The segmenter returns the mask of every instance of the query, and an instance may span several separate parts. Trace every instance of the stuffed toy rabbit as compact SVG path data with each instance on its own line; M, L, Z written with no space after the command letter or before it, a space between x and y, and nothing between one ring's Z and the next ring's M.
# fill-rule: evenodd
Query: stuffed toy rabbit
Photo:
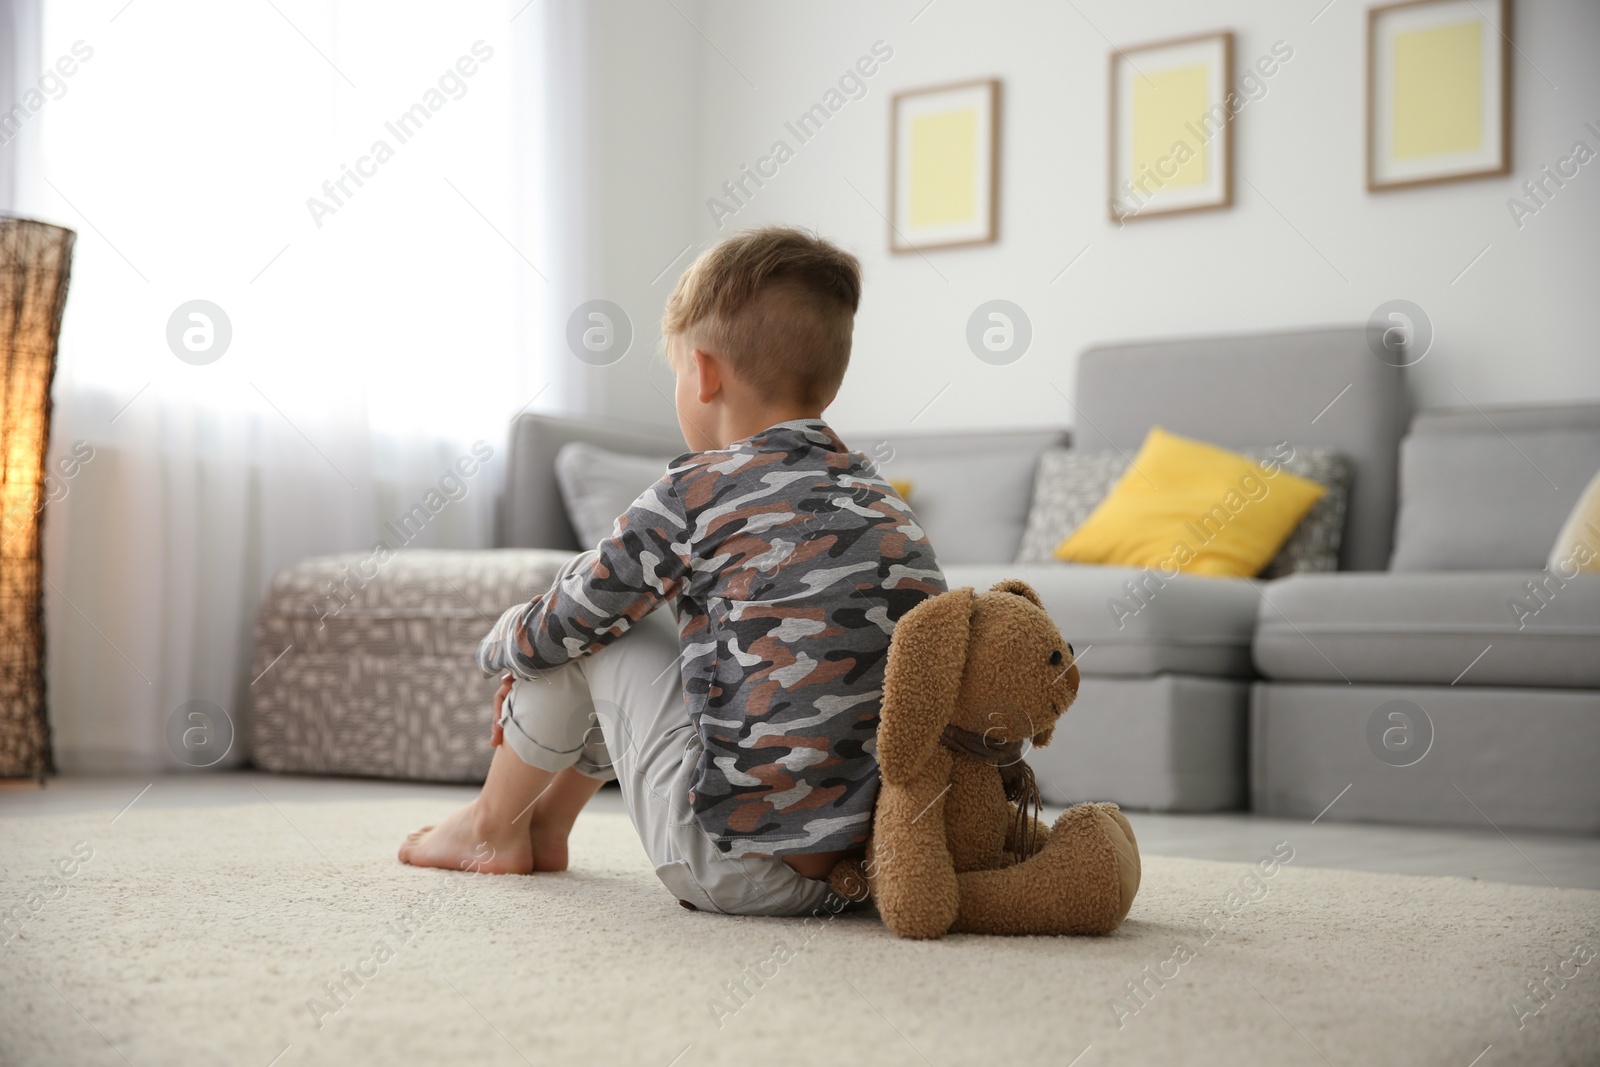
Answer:
M1115 804L1082 804L1067 810L1051 827L1038 822L1039 792L1023 756L1029 746L1048 744L1059 718L1075 700L1080 681L1073 650L1050 620L1036 591L1020 580L1005 580L981 594L962 587L928 599L907 613L896 625L888 660L876 748L882 779L866 861L836 866L830 881L837 892L857 900L870 894L891 931L905 938L934 938L953 931L1004 934L1098 934L1113 931L1127 915L1140 882L1140 862L1133 830Z

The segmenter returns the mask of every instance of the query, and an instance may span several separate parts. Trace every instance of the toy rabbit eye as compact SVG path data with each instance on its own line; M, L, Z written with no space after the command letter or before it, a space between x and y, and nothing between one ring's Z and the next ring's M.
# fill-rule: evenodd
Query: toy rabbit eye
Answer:
M1059 665L1063 659L1062 654L1060 650L1053 650L1049 658L1049 662L1053 665Z

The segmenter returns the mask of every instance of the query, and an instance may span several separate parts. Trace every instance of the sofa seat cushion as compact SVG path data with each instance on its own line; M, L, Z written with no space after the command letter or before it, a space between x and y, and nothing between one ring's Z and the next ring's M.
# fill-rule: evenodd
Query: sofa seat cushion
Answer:
M1581 575L1565 580L1547 572L1499 571L1462 573L1351 573L1293 576L1264 585L1254 650L1255 664L1267 678L1286 681L1582 688L1600 686L1600 576Z
M277 574L259 610L250 678L252 759L259 768L277 771L453 781L481 781L493 751L486 743L498 679L483 676L475 662L476 647L502 611L545 590L572 552L561 550L448 551L406 549L380 562L367 553L310 558Z
M1063 635L1074 645L1084 675L1139 677L1168 673L1231 678L1253 678L1250 649L1260 597L1255 581L1187 575L1163 578L1149 570L1094 565L998 563L944 566L948 586L973 586L981 590L1005 578L1020 578L1035 588Z

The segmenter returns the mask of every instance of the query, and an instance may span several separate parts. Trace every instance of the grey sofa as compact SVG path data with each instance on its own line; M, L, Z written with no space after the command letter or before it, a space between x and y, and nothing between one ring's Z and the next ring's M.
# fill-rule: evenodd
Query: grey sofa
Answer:
M1245 808L1291 817L1599 830L1600 816L1600 578L1553 579L1541 570L1562 521L1600 462L1600 405L1408 413L1404 371L1374 358L1359 327L1096 347L1080 356L1071 415L1073 448L1136 451L1151 425L1239 449L1281 443L1338 449L1354 472L1337 574L1298 574L1272 582L1181 576L1157 584L1137 569L1016 563L1041 452L1069 442L1065 428L944 434L842 431L851 445L879 457L887 475L913 481L910 499L954 587L1020 576L1034 585L1081 657L1082 694L1049 747L1029 754L1049 802L1109 799L1138 810L1203 811ZM325 623L315 596L358 563L357 556L310 560L281 574L262 609L256 653L255 762L270 769L462 780L481 776L488 750L479 744L494 683L476 674L471 651L493 613L545 586L562 559L580 547L555 480L556 453L574 440L638 456L672 456L684 448L676 431L525 414L511 428L497 552L408 552ZM1136 582L1146 603L1132 618L1110 610Z
M1398 525L1392 563L1384 572L1297 575L1264 586L1252 653L1263 678L1253 686L1251 704L1251 787L1253 808L1274 815L1362 820L1600 832L1600 576L1555 574L1545 566L1558 530L1600 465L1600 404L1460 409L1420 413L1401 446Z
M1057 623L1077 648L1085 680L1079 700L1051 746L1030 755L1046 799L1056 803L1109 798L1132 808L1190 811L1242 808L1249 802L1248 726L1251 685L1257 675L1250 656L1263 594L1257 582L1183 576L1167 581L1134 618L1118 620L1107 602L1126 595L1125 583L1149 580L1139 571L1125 568L1013 563L1027 518L1039 453L1069 440L1065 429L941 434L844 432L851 446L880 455L887 475L912 481L911 503L937 551L950 584L984 586L1012 575L1035 585ZM1077 447L1136 450L1152 424L1235 448L1290 442L1335 447L1350 458L1355 473L1340 566L1374 571L1387 565L1393 528L1398 443L1406 421L1402 372L1373 358L1358 327L1103 347L1082 354L1074 399ZM503 533L506 545L578 548L552 472L556 453L571 440L644 455L670 455L682 447L675 434L526 414L513 427Z

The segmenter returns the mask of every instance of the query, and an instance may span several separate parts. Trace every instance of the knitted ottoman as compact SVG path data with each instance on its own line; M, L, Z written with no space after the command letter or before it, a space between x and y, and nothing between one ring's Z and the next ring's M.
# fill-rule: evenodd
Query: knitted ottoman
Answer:
M492 701L499 679L482 675L475 663L476 646L503 610L547 589L561 564L574 554L566 550L504 549L472 551L406 550L380 563L362 553L308 559L277 574L260 610L255 631L251 732L254 765L273 771L465 782L483 780L491 757Z

